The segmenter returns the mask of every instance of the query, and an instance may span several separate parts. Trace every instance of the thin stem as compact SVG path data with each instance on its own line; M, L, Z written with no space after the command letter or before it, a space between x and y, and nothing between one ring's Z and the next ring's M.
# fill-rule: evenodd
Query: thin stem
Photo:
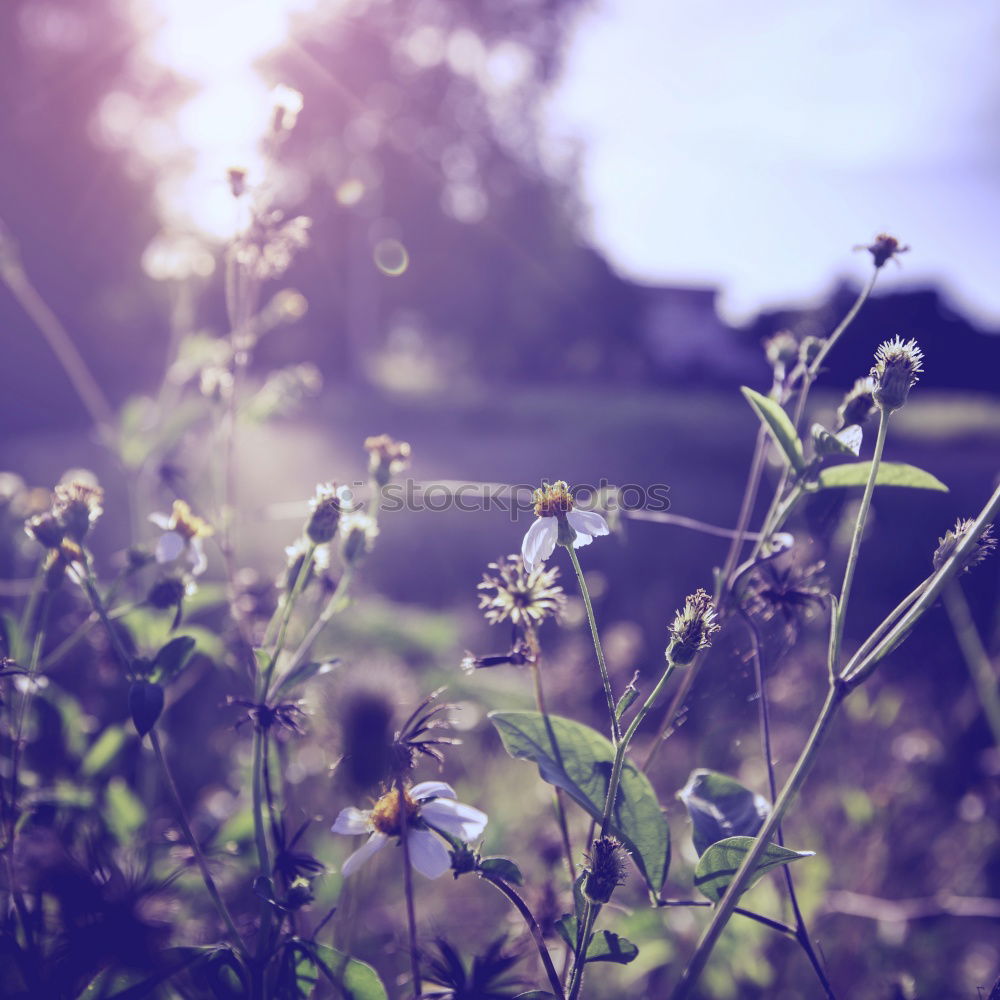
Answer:
M888 630L920 596L928 585L930 578L927 578L911 591L883 620L862 644L852 656L845 667L843 673L849 673L878 643Z
M400 838L403 854L404 886L406 905L411 972L413 981L414 1000L419 1000L422 993L422 985L420 967L420 958L417 943L415 910L409 840L405 832ZM399 801L398 807L400 816L406 817L405 794L402 778L397 778L396 784Z
M563 998L564 994L559 977L555 969L541 930L531 911L515 890L501 879L483 871L478 871L480 878L488 882L504 895L515 907L524 919L532 936L553 991L557 997Z
M745 917L790 937L796 937L796 928L790 925L743 908L736 907L733 914ZM710 907L715 905L708 900L660 900L658 905L664 907Z
M770 802L774 802L777 796L777 788L773 759L769 708L767 696L763 652L763 642L758 628L752 617L740 610L751 636L752 656L758 698L759 718L763 757L765 762L768 779ZM795 921L794 936L806 955L827 997L835 1000L835 995L812 943L798 900L790 865L782 866L790 904ZM780 847L785 845L781 825L776 828L776 841Z
M767 449L767 430L759 426L750 468L738 516L736 529L719 578L721 586L717 598L721 599L729 585L731 576L738 560L744 539L744 534L749 525L762 476Z
M582 988L586 963L586 955L594 925L601 908L600 904L594 903L588 899L586 903L582 925L578 929L578 935L575 959L569 987L568 1000L577 1000Z
M292 656L285 670L286 674L299 666L310 652L312 646L327 624L341 608L341 602L349 587L353 573L353 567L346 566L334 590L323 609Z
M588 621L596 653L609 713L613 742L617 746L621 737L620 730L615 710L615 701L594 614L588 587L585 580L583 572L574 548L569 544L566 548L570 556L584 602Z
M857 564L861 541L874 491L876 479L884 448L888 426L890 411L883 408L880 412L880 417L877 438L867 481L855 523L842 585L832 626L834 638L831 643L830 661L831 669L836 669L839 659L848 605Z
M746 530L742 531L735 529L714 525L694 518L662 512L637 509L622 512L623 516L635 520L673 525L693 530L712 536L735 540L756 541L760 537L758 533Z
M241 954L245 954L245 947L229 911L218 889L209 869L203 853L190 825L183 802L164 753L156 731L154 727L148 734L175 806L176 811L186 839L191 848L201 873L203 881L216 908L227 928L230 940L236 950Z
M943 589L943 602L960 648L975 686L983 712L989 725L995 745L1000 748L1000 696L995 670L973 620L967 599L959 582L954 579Z
M534 654L531 658L530 664L533 680L536 705L546 724L553 748L558 748L558 744L552 732L543 690L540 666L540 654L536 638L532 629L529 641ZM554 788L555 807L566 863L571 885L576 882L576 873L571 842L561 790Z
M310 542L296 573L295 578L284 600L276 640L267 669L263 678L260 701L266 703L271 681L280 655L284 648L287 632L295 605L309 575L317 547L316 543Z
M672 1000L681 1000L690 996L704 968L719 937L736 908L736 903L748 886L762 856L791 804L814 765L817 754L836 712L846 695L846 687L841 682L831 688L807 742L792 772L745 858L715 910L711 921L703 933L696 950L672 996Z

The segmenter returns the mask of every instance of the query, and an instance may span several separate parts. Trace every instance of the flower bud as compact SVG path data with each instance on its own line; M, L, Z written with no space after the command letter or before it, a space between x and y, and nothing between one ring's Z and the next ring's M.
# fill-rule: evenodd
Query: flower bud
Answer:
M922 368L923 355L914 339L904 343L898 335L894 340L885 342L880 345L876 353L876 362L870 374L874 384L873 397L876 404L883 410L891 412L902 407L906 401L910 390L917 381Z
M699 589L696 593L687 597L682 611L678 611L672 624L669 628L671 644L667 652L669 658L677 667L689 664L700 650L710 647L712 636L722 628L715 621L716 612L713 602L705 590Z
M317 545L328 542L335 536L342 514L350 509L352 498L350 491L347 487L337 487L332 483L317 485L315 495L310 501L311 514L305 529L308 538Z
M179 606L186 595L186 585L183 579L173 577L165 577L154 584L148 592L146 600L152 607L162 610Z
M387 434L367 438L364 443L364 447L369 453L369 474L378 487L385 487L391 480L392 476L402 471L408 466L412 447L406 442L396 441Z
M345 564L349 566L357 564L371 549L378 532L377 526L371 517L358 511L344 516L341 521L340 546L341 556Z
M591 854L588 856L583 885L583 893L590 902L597 904L604 904L609 902L615 889L624 883L627 873L627 861L628 853L620 842L612 836L603 836L593 842Z
M877 408L875 404L873 395L875 386L874 380L870 377L855 380L854 385L844 397L837 411L838 422L836 430L841 430L847 426L856 425L863 427L875 414Z
M783 380L788 369L794 366L798 358L799 350L798 341L791 332L784 330L776 333L764 341L765 354L769 363L774 370L776 379Z
M871 245L858 245L853 249L858 250L865 249L871 253L876 269L880 269L889 260L902 253L908 252L911 247L901 245L898 239L886 233L882 233L877 235Z

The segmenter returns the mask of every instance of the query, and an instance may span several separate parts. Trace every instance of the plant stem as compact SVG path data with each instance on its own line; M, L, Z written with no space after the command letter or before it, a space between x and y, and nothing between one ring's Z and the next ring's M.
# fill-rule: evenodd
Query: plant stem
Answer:
M341 602L349 587L353 573L353 567L347 566L344 570L334 590L323 609L292 656L285 670L286 674L297 668L309 653L315 641L332 618L341 608Z
M245 947L233 920L211 874L203 853L190 825L183 802L168 763L155 728L148 734L171 796L186 839L193 853L201 873L203 881L216 908L227 928L230 940L237 952L245 955Z
M886 632L919 597L927 586L930 578L927 578L916 587L890 612L850 658L843 671L844 675L850 672L875 647Z
M834 631L830 651L830 661L831 669L836 670L838 664L848 605L857 564L860 546L875 486L876 479L884 448L888 426L890 411L886 409L881 409L877 438L868 477L853 531L842 585L831 627Z
M717 603L721 602L728 589L733 571L736 566L753 510L762 476L767 449L768 432L761 425L758 429L752 460L737 520L736 528L719 579L716 596Z
M575 550L570 544L566 548L570 556L584 602L588 621L596 653L609 713L613 743L617 746L621 738L620 730L615 711L615 701L594 614L588 587Z
M514 889L501 879L484 872L478 871L480 878L488 882L501 892L515 907L524 919L530 931L553 991L557 997L563 998L564 994L559 977L555 969L541 930L529 908Z
M261 703L266 703L272 678L280 655L284 648L287 632L295 605L309 575L317 547L316 543L310 542L296 573L295 578L284 600L279 623L278 632L267 669L263 678L260 699Z
M1000 749L1000 694L995 671L972 617L968 602L959 582L954 579L943 590L944 605L960 648L975 686L983 712L989 725L995 745Z
M408 839L404 830L400 840L402 845L404 877L404 886L406 905L410 959L413 984L414 1000L419 1000L422 993L422 985L420 969L420 958L417 943L412 871ZM405 803L405 791L402 778L397 778L396 785L399 801L399 815L404 818L407 814Z
M736 907L733 914L745 917L790 937L796 937L796 928L790 925L743 908ZM708 900L660 900L659 905L663 907L710 907L715 905Z
M568 1000L577 1000L582 988L586 963L586 955L594 925L601 908L601 904L596 904L587 899L582 926L578 928L578 935L576 953L569 989Z

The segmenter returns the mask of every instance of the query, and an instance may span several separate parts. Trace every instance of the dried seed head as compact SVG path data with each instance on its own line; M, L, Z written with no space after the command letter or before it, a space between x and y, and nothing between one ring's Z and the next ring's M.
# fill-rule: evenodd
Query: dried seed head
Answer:
M89 530L102 514L103 489L79 480L55 486L55 497L52 512L64 527L66 534L78 542L82 542Z
M52 513L47 512L33 516L25 521L25 532L44 547L50 549L58 549L64 536L64 527Z
M910 390L917 381L922 368L923 355L915 340L904 341L898 336L891 341L887 341L880 345L876 353L876 362L870 373L874 383L873 396L875 403L882 409L890 412L900 408L905 404Z
M489 564L488 568L496 573L485 573L477 588L481 592L479 606L489 624L498 624L509 620L516 628L536 627L549 617L557 617L566 603L563 590L556 582L559 574L557 566L546 570L543 564L536 565L529 573L525 568L522 558L516 555L509 555Z
M881 268L889 260L895 258L899 255L910 250L909 245L901 245L898 239L886 233L882 233L877 235L871 244L854 246L854 250L866 250L871 253L876 269Z
M668 650L668 656L675 665L682 666L691 662L699 651L711 646L712 636L722 628L715 622L716 610L710 597L704 589L700 589L693 594L687 597L683 610L677 612L674 620L669 629L671 644Z
M875 385L874 380L870 377L857 379L852 387L844 397L837 411L838 422L837 431L851 425L857 425L863 427L875 415L877 408L873 396Z
M935 570L940 569L953 553L975 524L975 520L958 518L954 527L939 539L939 544L933 556L933 565ZM996 549L997 541L993 533L993 524L987 524L983 529L975 545L968 551L963 559L960 572L967 572L987 558Z
M584 895L593 903L604 904L610 900L615 889L625 882L628 870L627 861L629 854L620 841L611 836L603 836L593 842L591 854L587 858L583 888Z
M363 446L369 453L369 472L372 478L379 487L384 487L391 481L392 477L405 469L409 464L411 449L409 443L395 440L386 434L366 438Z

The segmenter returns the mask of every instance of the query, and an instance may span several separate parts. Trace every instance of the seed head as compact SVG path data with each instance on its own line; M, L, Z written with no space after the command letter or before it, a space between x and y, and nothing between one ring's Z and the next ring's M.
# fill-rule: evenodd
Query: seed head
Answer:
M352 512L342 516L340 523L340 545L341 557L346 565L354 565L360 562L371 549L378 534L378 529L376 523L369 515L359 512Z
M673 663L679 666L689 664L700 650L711 646L712 636L722 628L715 622L716 610L710 597L704 589L700 589L693 594L687 597L683 610L677 612L669 631L671 643L668 653Z
M587 864L585 870L586 877L583 884L583 892L592 903L605 904L610 900L614 890L625 882L628 870L627 861L629 854L620 841L611 836L603 836L593 842L591 854L587 857Z
M939 544L933 556L933 565L935 570L939 569L951 556L975 524L974 518L965 519L959 518L954 527L939 539ZM993 533L993 524L987 524L983 529L976 544L968 551L963 559L960 572L966 572L986 559L996 548L997 540Z
M56 517L50 512L46 512L26 519L25 526L26 533L44 547L48 549L58 549L64 536L64 529Z
M875 402L881 409L891 412L902 407L906 401L910 390L917 381L922 368L923 355L915 340L903 341L898 335L891 341L887 341L880 345L876 353L875 365L871 370L870 375L874 383L873 396Z
M55 486L55 499L51 511L63 526L67 535L78 542L82 542L89 530L102 514L103 489L79 480Z
M541 563L528 573L520 556L509 555L489 564L488 568L496 573L486 573L477 588L480 592L480 608L489 624L499 624L508 620L517 628L536 627L549 617L557 617L565 605L563 590L556 582L559 575L558 568L545 569Z
M910 251L909 245L901 245L898 239L886 233L882 233L877 235L872 243L868 245L858 245L853 248L857 250L866 250L871 253L876 269L881 268L890 259L897 258L901 254Z
M851 389L844 397L837 411L837 431L851 425L857 425L863 427L875 415L877 408L873 396L875 385L874 380L870 377L857 379Z
M756 615L766 621L778 618L783 622L785 633L793 641L801 625L823 606L830 592L828 582L824 575L825 565L821 562L803 566L794 561L783 564L769 560L757 568L751 576L744 605L748 613Z
M408 467L412 448L409 443L395 440L386 433L378 436L368 437L364 443L364 447L369 453L369 472L372 478L379 487L384 487L391 481L392 477Z

